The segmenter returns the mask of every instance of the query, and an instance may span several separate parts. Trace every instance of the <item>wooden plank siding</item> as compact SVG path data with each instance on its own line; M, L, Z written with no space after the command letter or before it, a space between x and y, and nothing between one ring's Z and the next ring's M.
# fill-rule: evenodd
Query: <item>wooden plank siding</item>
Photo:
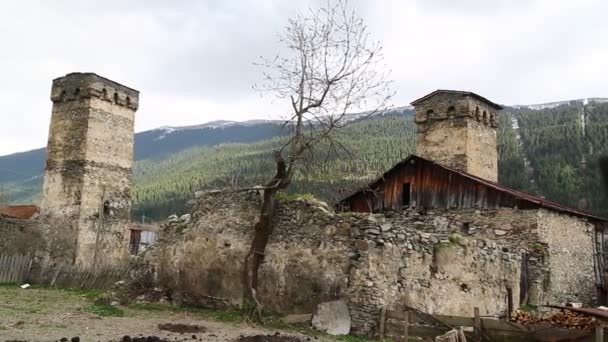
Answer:
M489 187L476 181L421 159L411 159L386 173L382 178L373 184L370 188L362 190L343 201L347 209L354 212L376 212L384 210L400 210L404 208L402 201L404 184L410 183L410 203L410 207L437 208L468 208L495 209L501 207L515 207L521 204L518 199L510 195Z

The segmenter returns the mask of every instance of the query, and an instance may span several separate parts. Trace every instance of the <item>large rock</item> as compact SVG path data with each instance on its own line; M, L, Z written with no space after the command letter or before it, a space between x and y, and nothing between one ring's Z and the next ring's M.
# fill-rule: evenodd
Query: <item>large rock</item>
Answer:
M317 329L325 332L331 335L345 335L349 333L351 324L350 316L348 308L345 302L341 300L326 302L318 305L312 320L312 325Z

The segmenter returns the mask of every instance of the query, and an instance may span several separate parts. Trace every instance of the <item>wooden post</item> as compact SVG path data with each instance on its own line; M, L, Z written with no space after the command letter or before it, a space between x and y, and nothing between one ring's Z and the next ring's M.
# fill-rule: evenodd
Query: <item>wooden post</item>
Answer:
M481 335L482 337L481 330L481 324L480 311L478 307L474 307L474 341L478 342L482 342Z
M404 321L403 340L406 342L410 341L409 340L409 329L410 313L409 311L405 311L404 314Z
M513 295L512 288L509 286L508 285L506 289L507 291L507 308L508 318L511 318L513 311Z
M97 229L95 241L93 259L92 263L92 267L93 271L97 266L98 250L98 244L99 246L101 232L103 228L104 211L105 193L105 187L103 187L102 190L102 194L99 208Z
M595 326L595 342L603 342L604 340L604 329L603 325L599 324Z
M381 339L383 339L385 334L385 330L386 312L386 307L383 307L381 310L379 326L379 334Z

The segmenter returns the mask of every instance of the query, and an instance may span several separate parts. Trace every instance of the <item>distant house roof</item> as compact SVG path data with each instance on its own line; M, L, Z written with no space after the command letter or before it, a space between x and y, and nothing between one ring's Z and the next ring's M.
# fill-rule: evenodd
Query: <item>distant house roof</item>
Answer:
M414 155L410 155L385 172L377 179L368 185L362 188L340 201L340 203L344 203L357 194L377 188L381 185L385 178L390 173L396 169L408 164L411 160L420 160L429 163L453 173L458 174L475 182L509 195L519 200L536 206L570 214L577 216L584 217L597 221L608 222L608 219L597 216L581 210L572 208L549 200L544 199L516 190L512 189L500 184L475 176L463 171L455 170L421 157Z
M447 90L443 89L438 90L434 91L427 95L416 100L410 103L414 106L438 94L452 94L466 96L470 96L475 98L485 103L498 110L504 109L501 105L495 103L475 93L466 91Z
M33 205L16 205L14 206L4 206L0 207L0 216L5 217L20 219L33 219L39 214L40 210L39 206Z

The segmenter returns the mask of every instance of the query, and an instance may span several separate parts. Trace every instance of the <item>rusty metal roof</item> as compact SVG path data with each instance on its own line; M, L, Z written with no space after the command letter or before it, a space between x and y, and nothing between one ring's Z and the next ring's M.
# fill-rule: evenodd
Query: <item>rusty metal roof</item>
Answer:
M35 217L40 211L39 207L35 205L17 205L13 206L6 206L0 207L0 216L19 219L31 219Z
M608 219L597 216L582 210L576 209L548 200L544 199L516 190L510 188L495 182L490 181L470 174L466 172L452 169L424 158L414 155L410 155L382 174L379 178L340 201L340 203L346 201L360 192L375 188L382 183L385 177L394 170L408 163L412 160L420 160L435 165L448 171L457 174L493 189L510 195L518 199L544 208L553 210L604 222L608 222Z
M410 103L415 106L415 105L424 101L438 94L443 93L474 97L475 98L489 105L498 110L504 109L501 105L495 103L475 93L467 91L448 90L444 89L438 89Z

